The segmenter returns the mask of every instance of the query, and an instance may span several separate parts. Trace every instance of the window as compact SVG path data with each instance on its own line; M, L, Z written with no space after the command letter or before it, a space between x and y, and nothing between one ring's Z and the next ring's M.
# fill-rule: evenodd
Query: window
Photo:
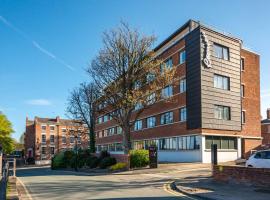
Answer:
M46 147L41 147L41 154L44 155L46 154Z
M166 60L164 64L161 64L161 74L164 70L164 67L168 68L166 69L171 69L173 65L172 58L168 58L170 59Z
M73 144L74 142L74 136L70 136L70 143Z
M180 138L179 136L178 142L178 146L179 150L191 150L200 149L200 137L198 136L181 136Z
M55 130L55 126L50 126L50 131L54 131Z
M156 95L157 94L153 93L147 96L147 105L151 105L155 103L156 99Z
M116 143L115 145L116 151L123 151L123 147L122 143Z
M41 127L42 131L46 131L46 125L42 125Z
M115 144L110 144L108 145L109 151L115 151Z
M62 144L66 144L66 136L63 135L62 138Z
M62 130L63 135L64 134L68 131L64 128Z
M243 98L245 95L245 87L242 83L241 88L241 97Z
M162 89L162 97L165 98L171 97L173 94L173 87L170 85Z
M148 73L146 77L146 82L148 83L152 82L155 78L155 74L149 73Z
M237 149L237 138L235 137L231 137L215 136L206 136L205 142L206 148L207 149L211 149L211 145L214 144L216 144L218 149Z
M102 123L102 117L99 117L98 120L98 124Z
M241 118L242 124L245 124L246 120L245 111L242 111L241 114Z
M108 130L108 135L111 136L114 134L114 127L110 128Z
M141 109L142 107L143 109L143 106L141 102L137 102L135 105L134 111L135 110L136 111Z
M240 64L241 68L241 71L244 71L245 69L245 62L244 58L241 58Z
M54 143L54 135L50 135L50 143Z
M185 79L181 79L180 82L180 93L186 92L186 79L184 78Z
M151 128L155 126L156 126L156 117L150 117L148 118L147 119L147 128Z
M230 78L225 76L217 75L219 74L214 74L214 87L217 88L225 90L229 90L230 88Z
M117 129L117 134L122 134L122 128L119 126L117 126L116 131Z
M46 134L42 134L42 137L41 142L44 144L46 144Z
M176 150L176 144L177 138L161 138L163 139L159 139L159 149L162 150Z
M161 115L161 125L166 124L172 123L173 121L173 112L168 112Z
M54 147L50 147L50 151L51 155L54 155L55 153L55 148Z
M135 131L143 129L142 128L142 120L137 120L134 125L134 129Z
M134 141L132 144L132 148L136 150L140 149L144 149L144 141Z
M226 60L229 60L229 48L218 44L214 44L214 55L218 58Z
M80 144L81 144L81 138L80 134L77 138L77 143Z
M181 51L179 54L179 64L181 64L185 63L186 59L186 51L184 50L185 51Z
M186 121L187 117L187 114L186 107L182 107L184 108L180 108L180 121Z
M145 149L147 149L148 150L150 146L154 146L158 147L158 139L152 139L150 140L146 140L144 141L145 145Z
M215 117L216 119L229 120L230 120L230 107L218 105L215 105L215 112L214 110Z
M142 86L140 81L135 81L134 85L134 89L138 89L142 87L140 86Z
M107 122L108 120L108 115L107 114L103 116L103 122Z
M255 156L254 157L254 158L259 159L270 159L270 151L260 151L262 152L257 152Z

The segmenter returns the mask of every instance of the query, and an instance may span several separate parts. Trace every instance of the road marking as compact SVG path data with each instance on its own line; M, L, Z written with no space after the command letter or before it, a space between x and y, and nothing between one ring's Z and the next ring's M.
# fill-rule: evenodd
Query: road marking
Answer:
M33 199L30 194L24 183L17 177L18 182L21 184L24 189L26 193L26 195L28 199L29 200L33 200Z
M168 182L167 183L163 185L163 189L167 192L175 196L180 197L184 197L188 199L195 200L199 200L192 197L186 195L182 193L172 190L170 186L174 181L170 181Z

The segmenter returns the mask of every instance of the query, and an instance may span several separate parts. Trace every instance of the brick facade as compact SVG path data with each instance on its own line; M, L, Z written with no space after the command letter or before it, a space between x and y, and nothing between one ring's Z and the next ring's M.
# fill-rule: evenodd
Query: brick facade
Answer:
M261 121L261 132L263 139L262 144L264 145L262 146L270 147L270 110L268 107L267 112L267 118Z
M81 132L78 140L82 142L78 142L78 148L87 148L89 143L87 131L84 126L82 126L81 122L72 120L61 119L57 116L55 119L34 117L36 118L32 122L26 118L26 128L24 141L25 147L25 151L26 158L31 157L35 158L36 163L46 163L50 160L53 155L63 150L75 148L76 139L74 137L77 133L72 134L71 130L79 131Z

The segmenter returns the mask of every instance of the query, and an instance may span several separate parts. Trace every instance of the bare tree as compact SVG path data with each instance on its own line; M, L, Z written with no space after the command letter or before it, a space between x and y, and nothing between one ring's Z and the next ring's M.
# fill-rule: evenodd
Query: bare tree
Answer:
M97 88L94 83L88 83L90 84L82 83L79 88L76 88L72 91L68 101L67 113L71 114L74 119L80 120L87 125L87 127L89 132L90 144L89 142L90 151L94 153L95 151L95 124L96 118L95 120L96 109L95 102L97 101L98 97L98 92Z
M103 47L100 51L87 70L89 74L93 79L101 92L101 96L98 101L99 105L106 104L99 111L99 113L109 113L114 120L119 124L123 131L123 142L124 152L127 154L131 148L131 137L130 132L135 122L144 110L149 108L157 101L163 98L161 90L163 88L169 84L172 83L175 71L175 67L170 64L163 63L163 61L157 58L156 54L151 50L155 40L155 36L145 36L141 34L136 30L131 30L127 24L122 23L119 27L108 32L105 32L103 36Z

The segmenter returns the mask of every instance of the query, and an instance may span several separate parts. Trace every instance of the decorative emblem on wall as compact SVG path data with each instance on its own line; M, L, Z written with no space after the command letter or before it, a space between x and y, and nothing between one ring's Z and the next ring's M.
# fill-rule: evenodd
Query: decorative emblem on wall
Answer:
M210 47L208 39L205 33L206 32L201 32L202 38L202 42L204 46L203 62L207 68L211 68L212 66L211 67L210 52Z

